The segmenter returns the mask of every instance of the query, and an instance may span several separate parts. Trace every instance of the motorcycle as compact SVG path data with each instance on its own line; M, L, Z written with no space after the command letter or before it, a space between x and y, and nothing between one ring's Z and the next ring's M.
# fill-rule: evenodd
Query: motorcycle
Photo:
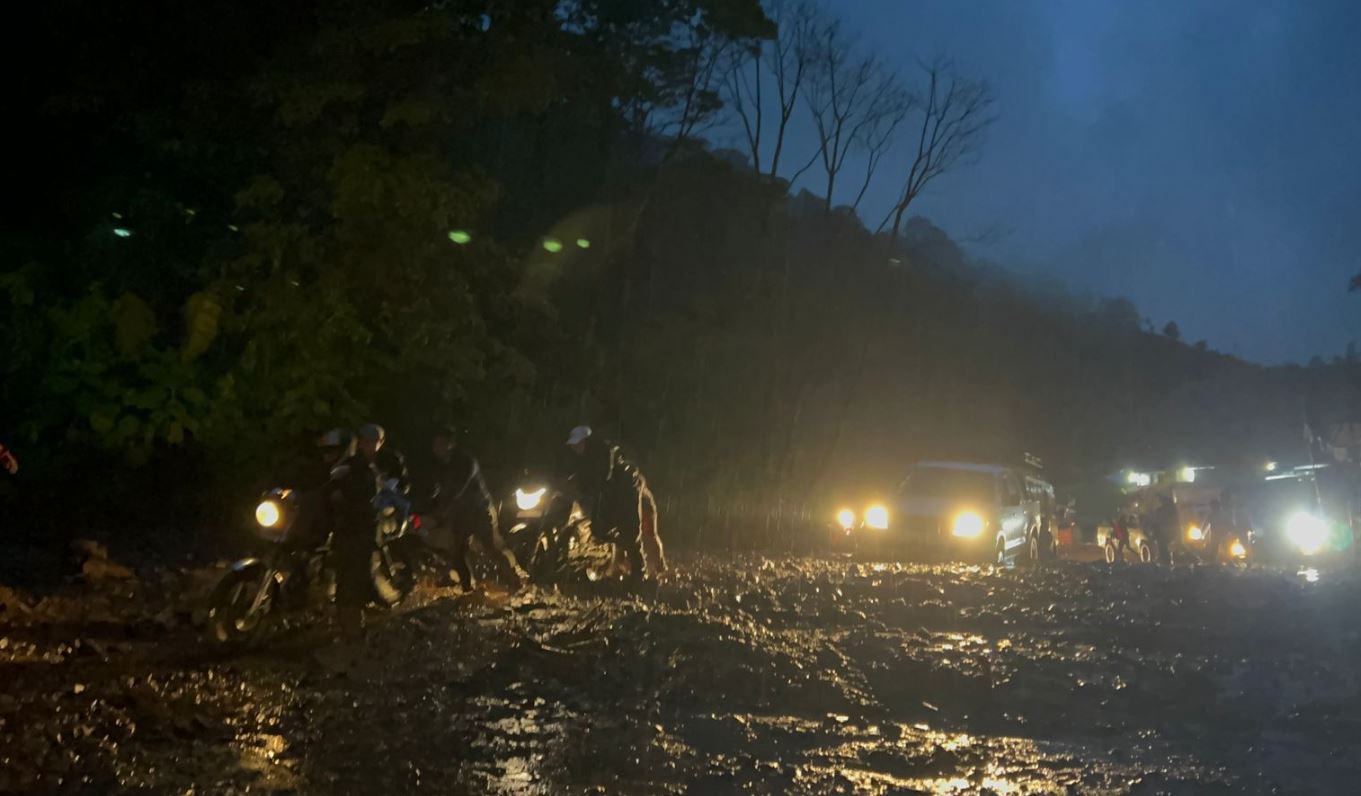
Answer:
M589 532L589 523L569 496L545 486L521 486L515 490L513 512L503 503L507 542L532 581L539 585L552 585L560 583L570 571L570 560L572 553L580 543L583 533Z
M285 487L266 491L255 511L255 533L267 546L260 556L248 556L233 563L217 584L210 598L208 629L212 639L224 645L249 646L261 640L270 622L284 612L303 610L333 599L334 579L326 564L331 548L331 532L322 527L324 490L304 495ZM374 497L375 523L375 547L369 563L375 601L390 608L413 589L415 578L408 547L419 533L420 519L390 483Z

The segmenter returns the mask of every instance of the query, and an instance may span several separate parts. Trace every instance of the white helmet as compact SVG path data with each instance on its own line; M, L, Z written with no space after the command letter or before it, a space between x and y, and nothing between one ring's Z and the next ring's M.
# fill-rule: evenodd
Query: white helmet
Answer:
M590 427L585 425L579 425L571 430L566 441L567 446L576 445L583 443L592 435L592 431Z

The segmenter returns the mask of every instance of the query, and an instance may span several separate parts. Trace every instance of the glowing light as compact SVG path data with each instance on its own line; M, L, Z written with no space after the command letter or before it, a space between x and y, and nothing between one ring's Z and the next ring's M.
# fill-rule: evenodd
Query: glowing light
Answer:
M1278 462L1274 461L1268 461L1265 466L1265 470L1268 472L1275 472L1278 468Z
M543 249L551 253L559 253L563 248L562 242L555 238L548 237L543 239L541 244Z
M271 528L277 525L281 518L281 513L278 504L272 500L266 500L259 504L255 512L255 516L257 521L262 527Z
M116 227L112 230L114 235L120 238L128 238L132 236L133 232L129 229L121 227Z
M1306 512L1300 511L1290 517L1286 525L1286 536L1304 555L1311 555L1320 551L1327 540L1328 530L1326 523L1320 518Z
M844 508L837 512L836 516L838 524L845 530L850 530L854 527L855 521L855 513L848 508Z
M1188 466L1188 467L1182 467L1178 474L1178 477L1181 482L1192 483L1196 481L1196 469Z
M448 237L451 242L460 245L467 245L472 239L471 234L465 230L458 229L449 231Z
M1126 477L1127 483L1133 486L1140 487L1146 487L1152 484L1152 478L1150 474L1136 471L1130 471Z
M526 491L521 488L517 488L515 492L515 498L517 507L523 511L533 510L539 506L546 492L546 488L541 487L536 490Z
M889 522L888 510L883 506L878 504L870 506L866 511L865 516L865 522L869 527L880 530L887 529Z
M586 238L578 238L575 243L578 248L585 249L589 249L591 245L591 241Z
M1319 573L1317 569L1313 568L1306 568L1300 573L1308 583L1316 583L1319 579Z
M1198 526L1193 525L1188 527L1187 536L1190 541L1202 541L1204 538L1204 530Z
M956 516L952 526L952 535L959 537L970 538L979 536L983 533L984 523L983 518L975 512L967 511Z
M1245 558L1247 554L1247 550L1240 540L1234 540L1231 544L1229 548L1230 555L1235 558Z

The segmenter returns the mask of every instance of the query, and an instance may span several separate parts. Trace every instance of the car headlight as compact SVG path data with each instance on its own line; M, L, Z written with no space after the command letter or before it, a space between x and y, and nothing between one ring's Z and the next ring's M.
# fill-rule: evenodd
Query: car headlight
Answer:
M258 505L255 512L255 517L259 525L265 528L273 528L278 525L282 517L282 512L278 503L273 500L265 500Z
M1303 554L1311 555L1321 550L1327 540L1328 528L1324 520L1308 512L1300 511L1291 516L1288 520L1286 526L1286 536Z
M849 531L855 526L855 513L848 508L842 508L836 515L837 521L840 527Z
M1235 539L1229 546L1229 553L1234 558L1245 558L1247 554L1246 546L1239 540Z
M541 487L536 490L526 491L522 488L517 488L515 492L515 499L518 509L525 511L533 510L539 506L546 492L546 487Z
M1204 533L1203 529L1195 525L1190 525L1187 530L1187 538L1191 541L1202 541L1204 538Z
M964 537L968 538L980 536L984 528L984 520L977 512L965 511L956 516L952 525L952 534L957 537Z
M869 507L865 513L865 522L869 527L880 530L887 529L889 524L889 518L887 508L877 504Z

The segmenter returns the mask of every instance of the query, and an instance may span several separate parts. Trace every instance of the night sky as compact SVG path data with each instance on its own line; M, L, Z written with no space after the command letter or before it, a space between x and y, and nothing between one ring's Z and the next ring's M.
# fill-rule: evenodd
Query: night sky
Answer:
M976 165L934 183L915 208L959 239L998 231L1002 234L968 246L971 252L1017 271L1060 277L1077 293L1128 296L1159 327L1175 319L1188 342L1204 338L1214 348L1267 364L1339 354L1350 340L1361 340L1361 295L1346 293L1347 281L1361 266L1361 45L1361 4L1352 0L1253 2L1215 0L1139 2L976 0L961 2L856 0L829 4L876 50L909 71L917 59L946 55L965 73L991 82L1000 116ZM876 227L896 190L892 180L880 179L861 212L870 228ZM803 129L793 143L811 152L812 137ZM900 172L907 147L895 152ZM848 200L854 178L844 180Z

